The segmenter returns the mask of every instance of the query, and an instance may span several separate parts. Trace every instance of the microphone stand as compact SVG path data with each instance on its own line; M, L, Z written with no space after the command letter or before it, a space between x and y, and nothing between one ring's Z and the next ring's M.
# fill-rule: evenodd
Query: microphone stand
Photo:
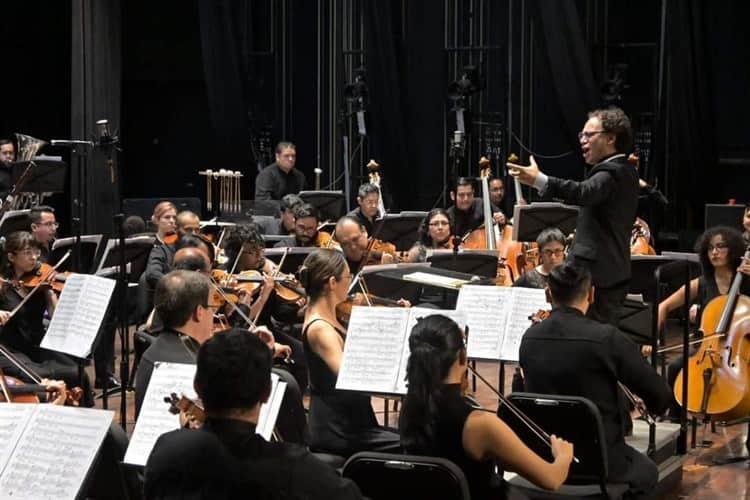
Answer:
M120 394L121 398L120 405L120 422L123 430L126 430L127 420L126 416L127 406L127 401L126 392L129 385L129 350L128 325L128 279L126 270L127 262L125 247L125 234L123 225L124 219L124 214L120 213L114 216L114 220L119 239L118 246L120 251L118 280L119 288L118 296L119 308L118 312L121 348L120 371Z

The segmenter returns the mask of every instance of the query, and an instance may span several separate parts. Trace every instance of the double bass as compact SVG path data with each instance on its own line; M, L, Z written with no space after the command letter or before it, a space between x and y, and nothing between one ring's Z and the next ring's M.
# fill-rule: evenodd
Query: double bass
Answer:
M683 400L682 386L684 370L680 371L674 384L674 395L677 401L690 412L701 414L716 420L726 421L746 417L750 412L750 342L750 298L740 294L740 289L744 275L737 271L727 295L722 295L715 298L706 305L702 314L701 329L705 334L700 347L686 362L687 374L687 401ZM744 258L750 258L749 250Z

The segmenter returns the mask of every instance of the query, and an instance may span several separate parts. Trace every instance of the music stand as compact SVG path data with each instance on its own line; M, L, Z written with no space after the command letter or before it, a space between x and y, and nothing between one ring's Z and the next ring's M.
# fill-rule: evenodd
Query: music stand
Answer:
M266 249L270 249L273 248L275 244L279 242L284 240L293 239L294 237L290 235L268 235L264 234L262 236L264 240Z
M561 230L566 235L571 233L575 230L579 207L552 202L538 202L527 205L518 205L514 207L513 230L513 241L533 242L544 229L550 227L555 227Z
M461 249L455 257L452 250L432 250L428 251L427 262L431 262L433 268L451 270L471 275L475 275L494 278L497 274L498 256L496 252L481 250L467 250Z
M156 240L155 236L149 235L144 235L140 236L136 236L125 239L125 262L127 263L128 278L131 283L136 283L145 270L150 252L153 247ZM121 261L119 245L119 241L115 239L110 239L107 242L104 252L97 268L96 274L100 274L103 269L119 266Z
M30 209L24 209L22 210L9 210L5 212L0 220L0 236L6 236L11 233L17 231L29 231L30 227L30 223L29 219Z
M67 168L67 164L61 161L36 159L31 161L23 161L11 163L11 177L14 184L27 168L29 164L33 162L35 166L29 170L29 174L19 192L36 193L61 193L65 191L65 183Z
M310 253L319 249L315 247L289 247L289 249L285 260L280 272L285 273L296 273L299 268ZM278 264L286 249L287 248L271 248L266 250L264 256Z
M81 246L80 265L81 272L87 274L94 271L94 265L103 236L99 234L93 235L84 235L80 237ZM76 243L76 237L69 237L55 240L53 244L50 259L50 263L57 263L68 250L72 250ZM72 265L69 259L56 269L60 272L68 271Z
M346 202L344 194L340 191L300 191L299 196L303 201L316 207L319 213L319 221L336 221L345 214L345 210Z
M384 220L375 222L376 225L382 223L382 227L377 239L393 243L398 251L405 251L410 249L416 242L418 237L417 233L420 225L426 216L428 212L402 212L399 214L386 214Z
M162 201L171 201L176 207L178 213L182 211L188 210L196 214L200 217L201 213L201 202L200 198L192 197L172 197L170 198L129 198L123 199L122 204L123 212L126 216L137 215L141 217L148 223L153 213L155 206Z
M275 218L279 218L280 212L280 202L277 200L241 200L241 213L253 216L270 216Z

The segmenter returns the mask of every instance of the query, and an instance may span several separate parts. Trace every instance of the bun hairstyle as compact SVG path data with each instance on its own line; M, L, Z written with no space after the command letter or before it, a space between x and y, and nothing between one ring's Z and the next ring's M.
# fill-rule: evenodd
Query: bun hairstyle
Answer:
M566 305L570 305L586 296L591 286L591 273L584 267L567 261L565 261L551 269L549 276L548 284L552 298L555 304Z
M176 207L173 202L167 201L160 201L155 207L153 213L154 222L155 222L164 215L167 211L172 210L177 211Z
M346 268L346 262L341 252L329 249L316 249L307 256L298 272L298 277L311 301L313 302L317 300L324 294L326 285L331 277L333 277L340 281Z
M409 337L410 354L407 366L407 391L400 418L401 444L408 453L427 454L434 452L435 422L443 381L458 356L465 351L464 338L460 328L452 319L442 315L432 315L418 320Z

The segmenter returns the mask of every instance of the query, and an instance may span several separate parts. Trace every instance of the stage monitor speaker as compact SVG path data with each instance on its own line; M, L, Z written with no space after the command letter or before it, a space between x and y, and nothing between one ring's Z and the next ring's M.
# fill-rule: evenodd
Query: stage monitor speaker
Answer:
M125 216L138 215L148 222L152 216L154 207L161 201L170 201L176 205L178 213L185 210L189 210L201 216L201 200L198 198L192 198L164 197L162 198L134 198L124 199L122 203L122 208Z
M721 225L728 226L743 231L742 221L745 209L745 205L711 204L705 204L705 229Z

